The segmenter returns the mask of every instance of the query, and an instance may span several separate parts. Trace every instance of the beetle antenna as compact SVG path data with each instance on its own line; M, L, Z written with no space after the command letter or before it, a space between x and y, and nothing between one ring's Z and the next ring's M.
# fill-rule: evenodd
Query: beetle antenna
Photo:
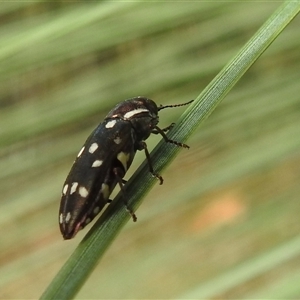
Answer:
M193 102L195 100L190 100L190 101L185 103L172 105L167 105L165 106L161 105L158 107L158 111L159 111L166 108L171 108L183 106L187 105Z

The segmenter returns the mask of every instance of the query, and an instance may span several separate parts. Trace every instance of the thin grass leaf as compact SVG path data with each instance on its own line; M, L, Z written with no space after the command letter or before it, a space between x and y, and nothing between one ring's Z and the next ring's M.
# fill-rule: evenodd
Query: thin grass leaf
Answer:
M182 116L175 127L169 134L169 138L184 142L212 112L234 85L276 38L280 33L291 21L299 12L300 3L287 1L279 8L234 58L216 77L198 97ZM129 220L129 216L124 207L121 199L121 195L119 194L86 236L57 275L41 297L41 299L70 299L76 294L96 265L125 223ZM127 195L130 200L129 204L135 209L140 205L142 199L152 186L155 184L156 180L150 177L147 164L143 163L126 185ZM167 144L162 141L157 146L151 154L155 170L161 173L166 166L171 162L181 149L175 147Z

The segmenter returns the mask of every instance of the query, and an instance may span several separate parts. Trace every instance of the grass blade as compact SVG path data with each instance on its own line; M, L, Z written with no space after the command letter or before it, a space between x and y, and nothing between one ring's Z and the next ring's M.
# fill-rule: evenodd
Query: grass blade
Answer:
M252 38L233 59L215 78L197 98L195 102L190 106L177 123L176 127L169 133L169 138L184 142L210 114L235 84L299 12L300 8L300 3L287 1L277 10ZM73 297L80 288L98 262L123 226L129 220L129 216L125 210L119 194L82 241L42 296L41 299L68 299ZM143 163L127 184L127 195L130 200L129 204L135 209L140 205L142 199L156 181L150 177L146 163ZM161 172L174 158L180 149L166 144L162 141L157 146L152 153L152 158L155 170Z

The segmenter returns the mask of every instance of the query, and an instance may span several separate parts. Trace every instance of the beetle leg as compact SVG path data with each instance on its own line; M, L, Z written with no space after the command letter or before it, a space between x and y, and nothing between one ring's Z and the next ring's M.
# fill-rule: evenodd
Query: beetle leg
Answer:
M162 129L161 130L165 132L166 132L172 129L175 125L175 123L171 123L170 125ZM157 129L153 129L152 132L154 134L160 134L160 133Z
M140 150L144 149L147 161L148 162L149 170L153 177L155 177L160 181L160 185L163 184L163 180L162 176L155 172L154 171L151 159L149 152L147 148L147 144L143 141L139 142L139 150Z
M121 178L120 173L122 174L123 172L124 171L119 169L121 168L116 168L118 167L114 168L113 167L113 172L117 180L120 187L123 198L123 200L125 207L127 211L131 216L134 222L138 221L137 220L137 218L135 214L129 206L127 201L126 196L124 185L124 181L127 182Z
M172 140L168 138L166 134L165 134L163 129L161 129L157 126L155 126L155 130L163 137L166 142L171 143L184 148L189 148L189 146L183 143Z

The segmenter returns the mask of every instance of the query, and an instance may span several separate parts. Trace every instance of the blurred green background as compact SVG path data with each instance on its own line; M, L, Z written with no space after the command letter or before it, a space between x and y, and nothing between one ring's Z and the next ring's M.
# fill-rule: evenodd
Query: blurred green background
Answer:
M159 104L173 104L193 100L274 11L280 4L275 2L172 2L156 3L116 2L70 3L58 2L2 2L0 10L0 69L1 75L0 98L0 190L0 299L38 298L90 227L81 232L72 241L63 241L58 228L58 209L62 185L76 155L88 135L116 103L134 96L143 95L155 100ZM165 181L163 186L156 185L137 212L138 223L129 222L101 261L77 298L118 299L265 298L300 298L300 292L300 98L299 70L300 64L299 37L300 19L296 18L243 78L204 124L188 142L190 150L183 150L163 175ZM161 111L160 124L163 128L177 119L184 109ZM134 171L145 157L139 152L128 176ZM155 136L148 140L150 150L157 142L159 137Z

